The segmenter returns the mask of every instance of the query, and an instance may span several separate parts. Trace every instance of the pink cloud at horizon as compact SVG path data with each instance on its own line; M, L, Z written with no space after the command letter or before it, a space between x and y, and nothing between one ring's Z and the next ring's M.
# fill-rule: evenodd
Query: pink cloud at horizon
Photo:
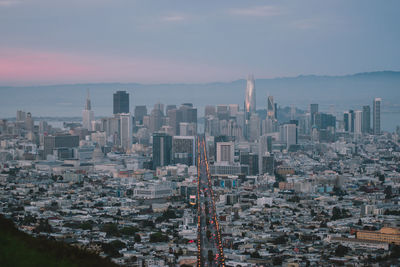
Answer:
M188 64L185 62L138 57L132 58L108 58L103 56L83 55L22 49L8 48L0 48L0 85L39 85L65 83L120 82L161 83L184 82L202 82L219 81L222 79L232 80L238 78L234 73L240 74L240 72L222 67L212 66L203 63L197 64Z

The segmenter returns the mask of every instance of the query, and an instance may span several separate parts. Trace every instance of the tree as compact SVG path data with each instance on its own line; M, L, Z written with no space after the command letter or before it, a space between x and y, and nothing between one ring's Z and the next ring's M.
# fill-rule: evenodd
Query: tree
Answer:
M274 257L272 260L273 265L276 266L281 266L283 262L283 257L281 256L277 256L279 257Z
M111 223L107 223L102 226L102 231L107 233L108 236L118 236L120 235L118 230L118 226L115 224Z
M130 236L134 236L139 230L137 227L133 227L130 226L122 228L119 232L124 235Z
M349 249L348 247L342 245L338 245L338 246L335 251L335 255L339 257L342 257L348 253Z
M311 216L313 217L317 215L315 211L313 210L315 209L311 209L310 212Z
M151 243L162 242L168 242L169 239L167 235L165 235L160 232L157 232L150 235L150 241Z
M109 243L103 243L102 246L103 251L109 256L114 258L115 257L119 257L121 256L119 252L119 250L127 246L122 242L118 240L116 240Z
M286 241L286 236L284 235L282 235L278 237L273 240L272 243L276 245L282 244L286 244L287 240Z
M255 252L251 253L250 257L251 255L251 258L261 258L261 257L258 251L253 251Z
M40 219L39 225L35 228L35 232L39 233L41 232L45 232L49 233L53 232L53 230L51 226L48 221L48 219L44 220L45 219Z
M139 234L135 234L134 240L136 241L134 242L140 243L141 241L141 236Z
M339 219L351 217L351 214L347 211L349 210L343 209L345 208L341 209L337 207L334 207L332 210L332 215L331 219L333 220L337 220Z
M92 230L93 224L92 226L93 222L91 221L88 221L81 223L79 227L80 228L84 230Z
M378 174L379 181L382 183L386 182L385 181L385 175L383 174Z
M385 199L391 199L392 197L392 188L391 186L387 186L384 191L385 195Z

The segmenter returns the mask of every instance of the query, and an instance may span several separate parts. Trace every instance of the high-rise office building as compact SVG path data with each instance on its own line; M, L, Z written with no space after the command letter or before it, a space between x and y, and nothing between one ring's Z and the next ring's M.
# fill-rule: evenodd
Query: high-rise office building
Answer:
M130 113L121 113L120 115L119 113L120 121L120 138L121 146L125 151L129 151L131 149L132 145L132 118Z
M182 120L181 122L195 123L197 126L197 108L194 108L192 103L185 103L184 104L183 103L179 109L182 111Z
M197 133L197 127L195 123L181 122L179 125L179 135L182 136L195 136Z
M166 166L172 163L172 137L169 135L165 133L154 133L153 136L153 169L155 169L160 166Z
M205 117L210 116L216 116L216 107L212 105L208 105L206 106L205 107Z
M126 113L130 113L129 104L129 93L128 93L125 91L117 91L117 92L113 94L113 114Z
M150 122L149 129L151 133L158 131L162 126L163 124L163 114L161 110L157 108L154 108L151 113L150 116Z
M217 105L217 116L219 120L229 120L230 115L229 112L229 106L227 105Z
M26 112L22 111L23 110L18 110L16 116L16 121L21 122L21 121L24 122L26 118Z
M314 114L314 124L318 129L319 130L326 129L329 127L335 128L336 126L336 118L334 115L318 112Z
M182 111L183 110L177 109L171 109L173 110L168 110L168 111L167 115L169 120L168 121L170 127L171 127L174 136L175 135L179 135L180 133L180 123L183 122L182 116L183 118Z
M343 123L344 121L344 129L346 132L353 133L354 131L355 114L353 110L348 110L350 111L344 112Z
M263 157L269 155L272 151L272 136L266 135L262 135L259 140L258 155L259 153L259 171L261 174L265 173L263 170Z
M250 120L251 114L255 113L256 111L256 95L255 84L253 75L249 75L247 79L247 80L244 105L244 123L242 129L243 127L243 134L246 139L250 139Z
M368 105L364 106L363 105L362 118L362 132L365 133L369 133L371 130L371 121L370 123L371 118L371 114L370 106Z
M245 114L246 112L249 119L250 115L256 111L256 92L254 79L253 75L249 75L247 79L246 89L245 102Z
M174 136L172 142L173 163L176 164L180 163L181 164L185 164L189 166L193 166L196 165L196 140L195 136Z
M318 104L310 104L310 108L311 120L311 125L312 127L315 123L315 114L318 113L319 109L319 108Z
M274 173L274 156L272 153L271 155L263 156L262 157L262 163L261 170L261 174L265 174L266 173L270 175L273 175Z
M351 119L351 115L347 110L345 113L344 111L343 118L343 128L345 132L349 132L349 126L351 123L350 124Z
M252 113L254 114L251 114L249 124L249 135L248 137L250 141L253 141L258 140L261 131L260 130L260 121L259 117L256 113Z
M168 112L171 110L177 109L177 106L175 105L167 105L166 107L165 114L168 115Z
M48 123L45 121L40 121L39 124L39 134L43 134L48 131Z
M216 152L217 156L216 158L216 162L221 163L228 163L230 164L234 162L234 143L232 142L217 142L216 145Z
M354 134L361 135L362 131L362 111L358 110L357 109L354 113Z
M380 116L381 110L381 98L375 98L373 104L373 134L378 135L381 133L381 114Z
M267 117L271 119L275 119L276 118L275 115L275 106L273 96L268 96L267 101Z
M297 142L298 137L297 132L297 125L293 123L289 123L291 124L285 124L280 126L280 141L286 144L286 148L289 149L291 145L296 145L298 141Z
M242 152L241 151L239 160L241 165L248 165L249 167L249 175L258 175L259 173L259 157L257 154L246 152Z
M73 148L79 147L79 136L69 135L61 135L59 136L44 136L44 150L43 159L46 159L47 155L50 155L54 153L54 150L60 150L60 153L57 152L58 156L63 156L58 158L71 158L73 155Z
M25 127L27 131L33 131L34 129L34 121L31 113L29 111L26 115L25 122Z
M219 119L213 116L208 116L210 117L206 117L205 121L204 130L205 128L205 133L210 136L216 136L220 135L219 127L220 125Z
M136 123L136 124L141 125L143 124L143 117L147 115L147 107L144 105L138 105L140 106L135 106L134 115Z
M154 105L154 109L160 110L162 114L163 117L164 115L164 104L163 104L159 102Z
M237 104L229 104L229 113L230 117L234 117L238 114L239 110L239 105Z
M92 122L94 119L94 113L91 109L91 103L90 99L89 90L87 92L87 96L85 106L85 108L82 113L82 127L90 131L92 130Z
M294 120L296 117L296 107L293 105L291 105L291 109L290 116L291 120Z

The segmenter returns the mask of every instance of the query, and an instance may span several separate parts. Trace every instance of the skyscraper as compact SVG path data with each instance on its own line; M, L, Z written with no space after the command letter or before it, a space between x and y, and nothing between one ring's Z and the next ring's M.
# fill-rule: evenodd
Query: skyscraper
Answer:
M205 107L205 117L210 116L216 116L216 107L212 105L208 105L206 106Z
M193 166L196 165L196 137L194 136L174 136L172 141L173 161L176 164L180 163L181 164L185 164L189 166Z
M267 103L267 117L271 119L275 119L276 118L275 113L275 107L274 103L273 96L268 96Z
M165 133L154 133L153 136L153 169L155 169L160 166L166 166L172 163L172 137L169 135Z
M46 159L47 155L49 155L53 154L54 150L60 150L64 156L68 154L67 158L72 158L73 156L73 148L79 147L79 136L67 135L61 135L59 136L44 136L44 144L43 159ZM68 153L64 153L67 151L68 149Z
M371 118L370 110L370 106L368 105L364 106L363 105L362 122L362 132L365 133L369 133L371 129L370 116Z
M353 110L348 110L350 111L344 112L344 121L343 119L344 125L344 129L346 132L353 133L354 131L355 114Z
M315 123L315 114L318 113L319 109L319 108L318 104L310 104L310 108L311 120L311 125L312 127Z
M122 113L118 116L120 116L120 137L121 147L126 151L130 150L132 146L132 121L131 114L129 113Z
M182 111L182 122L195 123L197 126L197 108L194 108L192 103L185 103L184 104L183 103L179 109Z
M32 117L32 115L29 111L26 115L25 122L25 126L27 131L33 131L34 129L34 121Z
M343 120L343 128L345 132L349 132L349 127L351 119L351 115L347 110L345 113L344 111Z
M229 111L229 106L227 105L217 105L217 116L219 120L228 120L230 116Z
M180 122L182 122L182 110L178 109L171 109L170 111L169 109L167 115L169 119L169 125L172 129L173 135L179 135L180 133Z
M256 110L256 97L255 84L253 75L249 75L247 79L246 91L245 100L245 113L248 113L247 117L249 118L251 113L254 113Z
M314 124L319 130L323 129L327 129L329 127L335 128L336 126L336 117L330 114L328 114L324 113L318 112L314 114Z
M250 141L253 141L258 140L258 139L260 135L260 121L259 116L255 113L253 113L250 118L249 124L249 135L248 137Z
M158 131L162 126L163 118L163 114L161 110L155 107L152 111L150 115L150 125L149 129L151 133Z
M291 145L296 145L298 141L297 130L297 125L293 123L289 123L291 124L285 124L280 126L280 138L281 142L285 143L287 148L288 149L289 149Z
M26 112L22 111L23 110L18 110L17 113L16 117L16 121L25 121L26 117Z
M380 115L381 99L382 98L375 98L373 104L373 132L375 135L379 135L381 132L380 119L381 121Z
M172 110L177 109L177 106L175 105L167 105L166 108L165 113L167 117L169 111Z
M219 163L223 163L222 162L231 164L234 160L234 143L232 142L217 142L216 151L217 156L217 160L215 160Z
M361 135L362 131L362 111L358 110L357 109L354 113L354 134Z
M250 124L249 126L251 114L255 113L256 111L256 99L255 84L253 75L248 75L246 87L244 106L244 124L242 125L243 133L244 136L247 140L250 136Z
M91 103L90 99L89 90L87 92L87 96L85 106L85 108L82 113L82 127L90 131L92 130L92 122L94 119L94 113L91 109Z
M143 124L143 117L147 115L147 107L143 105L139 105L141 106L135 106L134 114L135 118L136 124L140 125Z
M237 104L229 104L229 113L230 117L232 117L236 116L239 111L239 105Z
M117 92L113 94L113 114L125 113L129 113L129 94L125 91L117 91Z

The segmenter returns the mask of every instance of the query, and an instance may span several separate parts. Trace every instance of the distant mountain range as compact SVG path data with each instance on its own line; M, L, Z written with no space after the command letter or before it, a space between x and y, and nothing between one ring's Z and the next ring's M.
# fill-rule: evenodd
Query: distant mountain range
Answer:
M135 105L147 105L150 111L152 105L158 102L166 104L180 104L189 101L199 108L199 114L203 114L203 106L210 104L222 104L235 103L243 105L246 81L242 79L230 82L220 82L196 84L150 84L128 83L104 83L76 84L41 86L12 87L4 86L0 88L1 95L0 102L0 117L14 117L17 109L21 109L32 112L34 116L80 116L85 103L86 89L90 89L92 107L96 115L112 115L112 94L117 90L127 90L131 95L131 111L133 112ZM257 108L261 109L266 106L266 99L268 95L273 95L276 102L282 106L294 105L299 108L305 109L310 103L320 103L320 110L329 110L342 111L349 108L357 109L366 104L372 105L373 97L382 97L385 112L400 111L400 72L394 71L380 71L341 76L329 76L303 75L295 77L286 77L266 79L256 79Z

